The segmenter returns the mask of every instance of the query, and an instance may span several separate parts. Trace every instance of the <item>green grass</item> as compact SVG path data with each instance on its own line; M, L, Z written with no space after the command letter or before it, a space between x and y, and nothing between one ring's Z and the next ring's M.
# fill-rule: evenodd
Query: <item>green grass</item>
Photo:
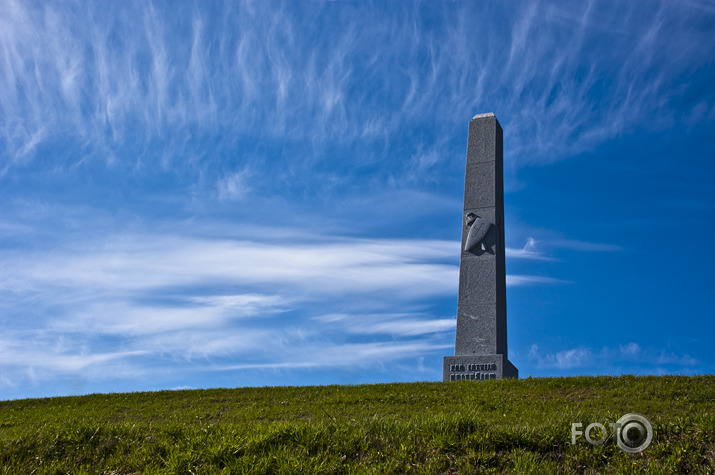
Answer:
M143 473L541 473L715 473L715 376L677 377L622 377L537 378L478 382L422 383L346 386L248 388L91 395L78 397L0 401L0 473L95 473L118 474ZM649 418L655 430L654 441L645 452L635 455L624 453L611 440L600 446L590 446L582 439L571 445L571 423L614 422L627 412L638 412Z

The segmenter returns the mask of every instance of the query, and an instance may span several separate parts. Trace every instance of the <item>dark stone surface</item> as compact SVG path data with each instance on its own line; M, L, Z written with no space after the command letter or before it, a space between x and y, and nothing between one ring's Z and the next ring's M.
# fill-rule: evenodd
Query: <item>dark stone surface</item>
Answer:
M459 310L457 321L457 333L463 337L456 340L455 347L455 355L476 355L497 354L497 347L496 328L497 324L496 313L496 304L490 305L474 305L468 306L462 305Z
M443 380L468 379L497 379L503 377L518 377L518 370L507 360L506 315L506 297L503 186L503 132L493 113L476 115L470 122L469 129L464 198L457 325L454 357L444 357ZM478 245L465 251L465 244L470 228L468 216L470 212L493 224ZM496 364L494 371L482 369L484 364ZM463 370L453 371L454 365L466 365Z
M518 370L507 359L504 355L498 354L490 355L464 356L452 356L444 357L443 364L443 369L444 381L451 381L467 379L474 380L479 380L500 379L504 377L509 377L518 378Z
M496 165L496 161L489 161L487 162L480 162L467 167L466 172L466 182L471 185L465 189L464 204L464 209L479 208L488 208L496 206L495 199L496 192L495 185L497 173L495 169Z

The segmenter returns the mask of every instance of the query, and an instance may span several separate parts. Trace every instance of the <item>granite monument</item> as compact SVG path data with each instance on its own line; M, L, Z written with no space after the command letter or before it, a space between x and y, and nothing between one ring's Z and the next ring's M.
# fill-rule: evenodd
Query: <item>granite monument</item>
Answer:
M463 214L455 352L455 356L445 356L443 363L443 381L499 379L505 377L518 377L518 370L507 358L506 317L506 294L503 185L503 131L494 113L476 115L469 123Z

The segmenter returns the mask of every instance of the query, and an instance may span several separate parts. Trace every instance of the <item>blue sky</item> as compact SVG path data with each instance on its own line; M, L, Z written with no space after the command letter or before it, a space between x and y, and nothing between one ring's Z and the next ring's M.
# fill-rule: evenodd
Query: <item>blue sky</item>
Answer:
M0 0L0 399L158 389L441 380L442 357L454 353L459 247L468 122L475 114L494 111L504 130L509 357L524 377L612 374L699 374L715 372L713 283L715 215L715 6L711 1L467 2L236 1L232 2L34 2Z

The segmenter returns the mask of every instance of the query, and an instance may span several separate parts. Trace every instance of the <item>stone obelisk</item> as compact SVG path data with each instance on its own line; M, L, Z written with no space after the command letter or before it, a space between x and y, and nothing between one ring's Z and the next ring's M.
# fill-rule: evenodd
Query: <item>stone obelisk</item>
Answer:
M507 358L505 252L504 237L503 164L503 131L494 113L476 115L469 123L463 213L455 355L445 357L443 364L443 381L499 379L505 377L518 377L518 370Z

